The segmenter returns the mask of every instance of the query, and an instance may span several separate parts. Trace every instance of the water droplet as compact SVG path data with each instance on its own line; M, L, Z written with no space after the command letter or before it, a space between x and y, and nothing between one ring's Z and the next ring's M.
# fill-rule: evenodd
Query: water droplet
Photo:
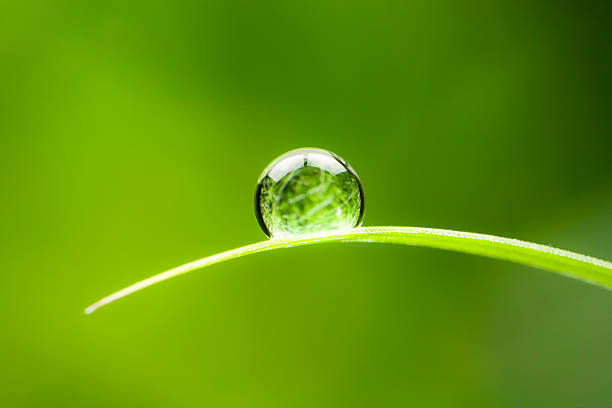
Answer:
M270 237L278 238L314 232L352 228L361 225L364 209L364 195L360 180L352 168L340 157L326 150L311 148L304 148L290 151L275 159L263 172L258 182L255 197L255 211L258 222L265 233Z

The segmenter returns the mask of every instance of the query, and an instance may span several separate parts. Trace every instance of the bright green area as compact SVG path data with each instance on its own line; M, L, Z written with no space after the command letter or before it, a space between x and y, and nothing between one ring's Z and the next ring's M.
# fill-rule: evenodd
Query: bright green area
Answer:
M312 166L307 166L292 171L277 181L268 176L263 177L260 198L260 207L263 219L272 235L276 237L283 237L321 231L350 228L355 226L358 222L361 210L361 202L360 191L357 179L351 172L345 171L334 175L324 169Z
M265 239L253 215L253 192L260 172L276 155L301 146L317 146L339 153L355 167L366 189L366 225L408 225L480 232L546 244L609 260L612 256L612 121L612 77L609 72L610 2L509 1L312 1L308 2L70 1L54 2L18 1L0 4L0 322L0 407L241 407L560 407L612 407L612 297L609 291L531 267L453 252L395 245L341 244L308 246L241 258L154 287L86 316L82 308L113 291L176 265Z

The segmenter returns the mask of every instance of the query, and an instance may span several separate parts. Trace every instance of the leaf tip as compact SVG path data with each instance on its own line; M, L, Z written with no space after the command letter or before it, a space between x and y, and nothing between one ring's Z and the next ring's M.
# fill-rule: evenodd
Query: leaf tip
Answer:
M98 307L94 305L90 305L92 306L88 306L84 311L84 314L89 315L96 311Z

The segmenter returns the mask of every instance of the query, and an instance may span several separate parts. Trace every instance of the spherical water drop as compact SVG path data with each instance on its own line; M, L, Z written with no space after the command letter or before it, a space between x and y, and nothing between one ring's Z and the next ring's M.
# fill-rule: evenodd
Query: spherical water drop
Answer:
M342 158L326 150L311 148L302 148L285 153L272 162L264 171L259 179L255 195L255 211L258 222L267 236L276 238L323 231L346 229L359 226L362 220L364 211L364 195L361 183L356 173Z

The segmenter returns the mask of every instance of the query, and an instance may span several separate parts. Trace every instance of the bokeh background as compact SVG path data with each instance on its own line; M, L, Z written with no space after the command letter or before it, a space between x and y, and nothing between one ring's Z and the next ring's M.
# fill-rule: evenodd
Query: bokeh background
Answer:
M367 201L364 225L430 226L494 234L549 244L611 260L612 256L612 93L609 3L596 1L336 1L280 2L266 1L182 1L2 2L0 9L0 323L0 405L7 407L604 407L612 406L612 293L544 271L495 260L430 249L386 245L336 244L279 251L240 259L167 282L85 317L81 310L91 302L123 286L178 264L265 238L253 216L252 198L258 174L276 156L295 147L314 146L330 149L349 161L363 180Z

